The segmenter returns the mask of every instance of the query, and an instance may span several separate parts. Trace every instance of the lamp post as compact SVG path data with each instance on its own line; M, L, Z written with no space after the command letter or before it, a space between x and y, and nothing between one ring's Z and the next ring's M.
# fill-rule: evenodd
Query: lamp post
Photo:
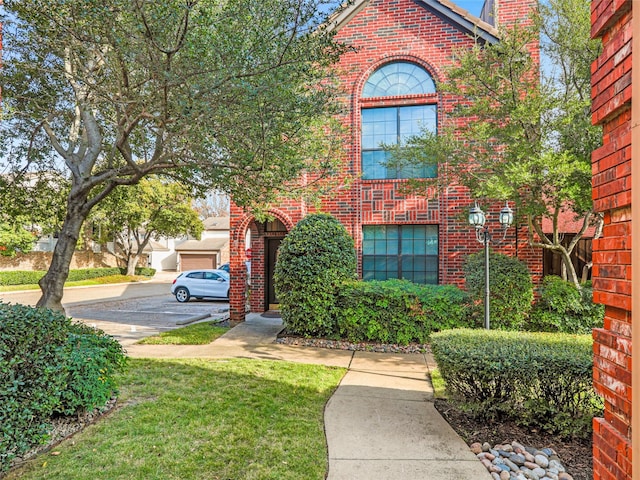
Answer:
M501 210L499 216L499 222L503 229L502 238L498 240L494 240L489 231L488 225L485 225L486 221L485 214L476 203L470 210L469 215L469 224L475 228L476 240L484 245L485 292L484 303L484 327L490 330L490 315L489 311L490 301L489 259L489 245L492 243L497 245L503 242L506 237L507 230L513 222L513 211L509 208L508 203Z

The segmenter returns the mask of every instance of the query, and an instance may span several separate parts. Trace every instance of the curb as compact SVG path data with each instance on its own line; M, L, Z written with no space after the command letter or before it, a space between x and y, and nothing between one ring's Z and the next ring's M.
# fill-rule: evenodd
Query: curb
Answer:
M210 313L206 314L205 314L188 318L183 320L180 320L176 321L176 325L185 325L201 320L211 317L213 315Z

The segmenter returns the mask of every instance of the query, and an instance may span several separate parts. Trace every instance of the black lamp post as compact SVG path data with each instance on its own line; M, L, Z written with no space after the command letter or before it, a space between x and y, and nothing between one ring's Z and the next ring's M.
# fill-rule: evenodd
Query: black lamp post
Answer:
M469 224L475 228L476 239L484 245L485 277L484 319L484 325L486 329L490 329L490 315L489 311L490 299L489 266L489 245L493 244L497 245L505 241L507 230L513 222L513 211L509 208L508 203L500 210L499 221L503 230L502 238L494 241L487 225L485 225L486 217L484 213L476 203L470 210L469 215Z

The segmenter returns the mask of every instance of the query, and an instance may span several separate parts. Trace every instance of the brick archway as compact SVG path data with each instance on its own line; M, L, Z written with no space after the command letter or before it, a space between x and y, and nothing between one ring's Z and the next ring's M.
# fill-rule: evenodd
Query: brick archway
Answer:
M238 206L232 205L231 213L230 250L230 274L231 278L230 299L230 319L232 324L236 324L245 320L247 309L252 312L264 312L268 307L265 301L266 276L265 253L265 240L268 236L263 223L256 222L255 215L242 211ZM287 233L294 226L294 222L289 215L279 209L270 209L267 214L283 223ZM247 277L246 234L249 229L251 233L251 278Z

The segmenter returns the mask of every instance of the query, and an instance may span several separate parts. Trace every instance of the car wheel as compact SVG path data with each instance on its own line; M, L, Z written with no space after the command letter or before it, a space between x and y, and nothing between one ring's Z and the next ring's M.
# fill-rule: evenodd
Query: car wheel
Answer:
M190 294L188 290L184 287L180 287L175 290L175 296L177 301L181 303L188 302L190 298Z

